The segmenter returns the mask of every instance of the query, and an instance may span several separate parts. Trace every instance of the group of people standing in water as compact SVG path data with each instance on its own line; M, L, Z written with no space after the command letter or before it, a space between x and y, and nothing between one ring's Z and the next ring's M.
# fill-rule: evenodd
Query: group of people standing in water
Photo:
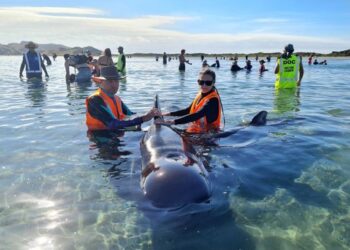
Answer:
M310 65L314 64L312 65L327 65L327 60L324 60L320 62L319 63L317 58L313 58L316 56L313 54L309 56L308 60L308 64Z
M153 108L144 115L130 120L125 120L130 110L116 94L118 90L120 77L116 68L112 66L101 68L101 75L99 78L101 81L99 88L95 93L86 99L86 105L87 109L86 118L86 123L90 131L122 129L132 126L139 125L151 119L156 116L164 116L181 117L176 119L171 119L157 120L156 124L170 125L185 124L190 123L186 132L195 133L200 133L220 130L222 126L223 108L219 92L215 85L216 81L216 73L208 67L203 67L198 76L197 82L199 90L193 101L186 108L176 111L161 113L158 109ZM304 72L301 57L294 54L294 45L288 44L285 48L281 57L277 59L277 64L275 70L276 78L275 87L290 89L300 87ZM185 50L182 50L179 58L180 62L179 71L185 70L186 64L191 64L185 57Z
M193 133L216 131L222 128L223 108L218 89L216 87L216 75L214 71L210 69L209 65L204 65L198 76L197 82L199 90L197 94L189 106L183 109L176 111L161 113L158 109L154 108L150 109L145 115L139 116L132 119L126 118L135 114L127 106L116 93L118 92L120 79L125 75L126 61L122 46L118 48L119 55L116 64L112 58L112 54L109 48L105 49L103 55L94 60L91 55L64 55L65 61L66 77L67 81L72 81L69 69L71 65L78 70L74 80L81 81L86 78L90 81L93 74L93 79L98 85L98 89L90 96L86 98L86 125L90 131L101 131L118 130L137 126L151 119L156 116L163 116L180 117L176 119L157 120L158 124L170 125L185 124L189 123L187 131ZM283 54L278 58L275 70L276 77L275 88L295 88L300 87L304 72L301 57L294 54L294 48L292 44L288 44L284 49ZM36 44L30 41L25 47L30 50L24 54L22 63L20 69L20 77L22 77L23 68L26 68L26 74L28 79L33 78L41 78L42 70L45 72L46 77L49 77L47 71L39 53L35 52ZM185 57L185 50L181 50L179 57L179 70L184 71L187 64L192 65ZM246 70L251 70L251 64L247 58ZM221 67L216 57L216 63L212 67ZM259 65L263 66L265 60L261 60ZM232 64L238 67L236 59Z

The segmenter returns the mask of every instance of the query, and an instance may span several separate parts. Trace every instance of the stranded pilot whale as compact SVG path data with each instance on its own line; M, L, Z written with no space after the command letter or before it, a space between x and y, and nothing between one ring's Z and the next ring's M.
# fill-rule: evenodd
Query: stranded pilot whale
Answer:
M198 203L208 200L211 194L211 187L208 178L208 174L201 160L196 154L196 152L192 145L190 144L169 126L161 125L157 125L153 123L148 130L141 141L142 169L141 184L144 194L152 203L155 207L179 207L191 203ZM155 101L155 107L160 109L157 95ZM164 119L161 117L156 117L155 119Z
M198 203L207 201L210 197L212 192L210 183L208 177L208 173L201 159L197 154L192 144L169 126L163 125L158 125L153 123L143 137L140 144L142 160L141 187L145 196L151 201L154 206L162 208L168 208L179 207L191 203ZM266 124L267 111L260 111L252 120L250 124L257 126ZM158 96L156 96L154 106L160 110ZM158 119L164 119L161 117L155 117L154 122Z

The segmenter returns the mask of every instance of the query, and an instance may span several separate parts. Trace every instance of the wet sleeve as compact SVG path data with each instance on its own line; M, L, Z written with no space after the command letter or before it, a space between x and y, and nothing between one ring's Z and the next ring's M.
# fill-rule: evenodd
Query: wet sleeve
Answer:
M20 68L20 74L22 74L25 66L25 57L23 54L22 62Z
M172 116L181 116L188 115L190 113L190 109L191 109L192 104L191 102L190 106L185 109L179 110L180 111L170 112L171 117Z
M91 116L96 119L100 121L107 127L110 129L123 129L123 128L142 124L144 122L143 121L142 117L138 117L131 120L124 120L126 121L116 119L110 112L106 105L105 104L102 98L98 96L93 96L88 99L88 111Z
M122 105L122 110L125 115L130 116L136 114L136 113L130 110L127 105L122 102L121 101Z
M197 112L186 116L175 120L175 124L183 124L195 121L205 116L208 122L209 123L213 122L217 119L218 115L218 110L219 106L218 99L216 98L212 98L198 111Z
M122 69L123 71L126 66L126 62L125 55L123 55L122 58L123 65Z

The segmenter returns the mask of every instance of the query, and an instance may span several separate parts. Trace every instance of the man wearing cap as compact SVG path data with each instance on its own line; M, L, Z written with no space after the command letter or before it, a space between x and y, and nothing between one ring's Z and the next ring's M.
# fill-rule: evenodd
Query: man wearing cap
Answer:
M133 126L142 124L143 122L148 121L155 116L160 115L159 109L151 109L148 113L143 116L137 117L131 120L125 120L126 116L133 114L116 94L119 87L119 74L114 66L109 66L101 68L101 74L99 88L95 93L86 99L86 123L90 131L103 130L113 130L122 129Z
M126 60L125 56L123 52L123 47L119 46L118 49L119 54L118 57L116 65L118 72L122 74L123 75L127 74L126 73Z
M23 73L24 67L26 70L26 75L27 79L36 78L42 79L42 69L45 73L45 77L49 77L45 66L41 57L40 53L35 51L36 48L38 48L38 45L33 42L28 42L25 46L28 50L27 52L23 54L23 59L21 65L19 75L21 79L23 77Z
M294 50L293 44L289 44L284 47L284 52L281 57L277 59L277 64L275 70L276 77L275 88L292 88L299 87L304 73L302 62L302 57L293 54Z

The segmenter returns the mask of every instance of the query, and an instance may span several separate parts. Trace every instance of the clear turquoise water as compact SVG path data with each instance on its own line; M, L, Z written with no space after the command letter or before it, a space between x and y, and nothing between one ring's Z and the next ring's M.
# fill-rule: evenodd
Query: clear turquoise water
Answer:
M48 68L51 79L39 85L20 81L17 76L21 57L0 57L0 83L2 87L0 98L0 249L350 249L350 60L328 60L329 66L305 66L305 75L299 97L293 93L275 93L274 88L273 62L265 64L270 71L259 77L257 62L249 75L244 72L233 74L229 71L230 61L222 61L222 68L217 70L217 86L221 94L226 116L226 131L245 124L260 110L269 111L269 125L262 127L247 127L228 137L216 141L216 145L196 145L197 149L209 166L214 191L210 203L190 205L182 209L173 211L161 210L150 207L143 197L139 185L141 164L139 144L144 131L127 132L114 143L98 145L88 139L86 132L84 99L97 88L92 84L67 86L64 81L64 70L62 57ZM121 83L119 95L135 112L144 113L151 107L154 94L159 93L163 110L172 110L187 106L198 91L195 81L201 65L199 60L193 59L185 74L179 74L177 61L172 61L166 67L152 58L128 58L128 82Z

